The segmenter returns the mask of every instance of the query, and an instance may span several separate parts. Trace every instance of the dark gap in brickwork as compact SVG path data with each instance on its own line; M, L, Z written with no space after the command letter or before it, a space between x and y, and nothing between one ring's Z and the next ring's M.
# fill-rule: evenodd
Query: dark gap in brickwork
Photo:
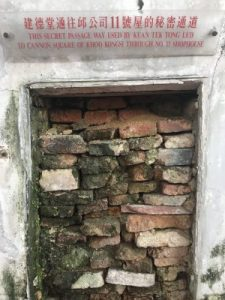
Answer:
M44 274L44 292L55 299L126 300L153 299L178 300L191 299L189 292L189 283L191 271L191 253L192 237L191 232L195 206L195 192L196 172L195 153L197 106L197 97L195 93L164 94L136 95L72 98L45 98L34 102L34 106L40 106L47 117L48 129L43 130L39 138L38 159L34 168L38 169L40 175L38 184L40 205L39 212L41 225L40 240L42 257L41 262Z

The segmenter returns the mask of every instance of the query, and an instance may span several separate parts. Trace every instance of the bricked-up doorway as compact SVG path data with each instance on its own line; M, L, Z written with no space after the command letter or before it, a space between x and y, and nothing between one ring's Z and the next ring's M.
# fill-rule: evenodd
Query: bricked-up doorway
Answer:
M173 300L192 299L189 286L192 269L193 235L192 235L195 206L197 119L197 90L141 92L131 88L123 92L110 90L103 93L82 92L57 95L34 95L31 114L33 122L32 128L33 170L34 185L33 192L33 216L37 217L35 239L39 241L38 251L35 255L39 261L37 268L38 272L35 283L37 297L46 296L56 299L122 299L126 300L139 299L167 299Z

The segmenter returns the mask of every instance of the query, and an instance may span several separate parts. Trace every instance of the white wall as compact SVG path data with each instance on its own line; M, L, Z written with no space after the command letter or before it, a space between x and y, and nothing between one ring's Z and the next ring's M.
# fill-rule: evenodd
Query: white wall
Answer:
M224 190L225 150L225 57L221 50L225 35L223 35L216 55L208 57L188 57L143 59L121 60L106 60L90 61L38 63L5 63L0 49L0 146L6 147L8 158L0 158L0 299L8 299L6 285L3 278L7 279L10 273L14 279L17 296L22 294L21 290L26 289L26 248L25 239L27 210L26 205L26 181L29 176L30 165L26 164L29 159L29 141L26 137L28 128L27 119L27 100L23 92L23 86L33 82L105 80L164 79L190 78L203 80L201 131L202 137L199 161L199 175L196 241L196 267L197 293L196 300L203 299L204 295L219 294L225 293L225 275L210 288L209 283L201 283L201 277L210 267L225 268L225 258L220 256L214 258L210 257L212 249L225 240L225 195ZM115 9L128 10L137 9L136 0L85 0L79 2L72 0L57 1L1 0L0 5L0 11L75 10L111 10ZM144 0L146 9L199 9L203 10L216 9L225 9L225 0L214 0L210 1L202 0L156 0Z

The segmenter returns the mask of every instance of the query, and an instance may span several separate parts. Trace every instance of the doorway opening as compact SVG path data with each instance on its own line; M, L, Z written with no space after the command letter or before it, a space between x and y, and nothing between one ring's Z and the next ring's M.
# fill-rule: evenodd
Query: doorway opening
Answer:
M193 233L196 198L197 161L198 119L198 99L197 90L187 85L183 90L171 89L150 90L142 87L100 87L82 88L66 92L62 88L60 93L53 90L33 93L31 114L32 126L33 180L32 206L37 221L33 238L36 242L39 272L33 281L35 294L56 299L122 299L126 300L139 299L168 299L174 300L191 299L190 286L193 258Z

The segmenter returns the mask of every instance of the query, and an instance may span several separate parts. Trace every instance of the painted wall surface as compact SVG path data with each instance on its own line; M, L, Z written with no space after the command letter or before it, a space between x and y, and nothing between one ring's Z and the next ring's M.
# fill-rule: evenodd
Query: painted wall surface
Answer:
M138 80L147 79L152 80L189 78L194 80L199 79L203 82L202 91L200 127L201 140L199 152L199 164L198 203L196 221L196 234L195 273L197 285L196 300L204 299L204 295L220 295L225 294L225 198L224 188L225 158L224 152L225 146L224 134L225 130L225 56L223 51L225 36L223 32L217 54L209 57L189 57L136 59L110 60L39 63L5 63L0 46L0 153L5 151L7 155L0 155L0 299L25 299L27 286L26 259L26 244L25 240L26 230L27 211L26 194L27 182L31 177L31 163L30 156L28 107L27 98L24 92L24 86L36 82L54 82L65 81ZM125 10L137 10L137 0L85 0L81 2L70 0L58 1L0 0L0 12L14 11L95 10L112 10L116 9ZM179 0L166 0L156 1L144 0L144 9L198 9L202 10L219 9L225 9L225 0ZM202 276L210 270L219 271L220 277L214 281L206 276L202 283Z

